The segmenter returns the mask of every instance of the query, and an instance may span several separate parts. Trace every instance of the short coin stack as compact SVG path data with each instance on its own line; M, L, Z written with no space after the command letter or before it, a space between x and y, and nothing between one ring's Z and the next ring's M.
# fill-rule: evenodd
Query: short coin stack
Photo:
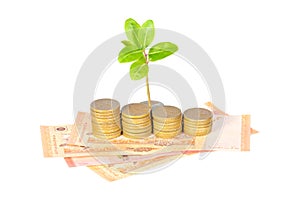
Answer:
M122 108L122 122L123 136L130 138L139 139L145 138L150 136L152 133L151 117L150 112L148 105L140 103L133 103L127 105Z
M98 138L103 139L110 139L115 138L121 135L120 114L120 104L118 101L111 99L100 99L93 101L90 106L91 118L91 119L93 135Z
M182 114L180 109L176 107L172 106L160 106L152 110L153 124L153 130L156 137L170 139L175 137L182 132Z
M202 108L193 108L189 109L184 112L184 133L191 136L201 136L209 134L211 130L212 126L212 119L213 115L212 112L206 109Z

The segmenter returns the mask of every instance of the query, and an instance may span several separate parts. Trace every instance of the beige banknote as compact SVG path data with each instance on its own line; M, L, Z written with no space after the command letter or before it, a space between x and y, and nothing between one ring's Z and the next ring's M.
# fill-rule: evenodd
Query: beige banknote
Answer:
M134 162L146 160L161 157L165 157L174 156L181 157L184 155L188 155L198 153L202 151L192 151L194 152L186 151L174 151L172 152L165 153L161 153L146 155L119 155L99 156L93 156L73 157L66 157L64 158L66 162L69 167L88 166L98 165L103 164L120 164L130 162Z
M155 158L160 157L172 156L176 156L181 157L184 153L185 152L175 151L174 152L162 153L146 155L119 155L99 156L93 156L73 157L66 157L64 158L69 167L85 166L89 166L103 164L119 164L129 162L133 162L146 160Z
M159 139L151 137L144 140L134 140L120 137L111 141L111 143L103 142L94 138L90 135L90 131L87 130L83 131L83 138L85 134L92 147L88 146L81 142L75 141L70 141L70 136L72 133L75 138L77 133L77 128L81 126L82 122L86 125L85 119L89 117L87 113L79 113L77 118L80 118L79 122L76 129L72 125L54 126L41 126L41 132L44 155L46 157L73 157L86 156L109 155L136 155L156 153L163 153L177 151L209 151L220 150L225 151L246 151L250 149L250 117L246 115L244 116L223 116L225 119L222 134L218 136L218 140L212 145L205 145L206 137L214 135L214 131L207 136L198 137L190 137L183 134L176 138L171 140ZM80 140L80 137L75 139Z
M126 138L122 136L118 138L107 141L108 140L100 140L94 137L90 125L90 114L79 112L76 121L76 128L74 128L71 134L69 142L71 145L76 147L70 147L65 149L65 153L68 157L81 156L86 156L87 153L94 156L101 155L139 155L177 151L195 150L200 151L220 150L224 151L247 151L250 147L250 115L237 116L215 115L212 131L209 135L205 136L191 137L184 134L183 133L172 139L168 139L156 138L155 136L151 136L148 138L139 140ZM86 148L77 147L82 145L88 147ZM206 142L211 138L212 142Z
M167 156L165 157L159 157L151 159L134 162L120 164L114 165L102 165L88 166L89 170L90 169L100 176L109 181L113 181L128 177L134 174L137 174L142 173L146 171L152 170L152 171L156 168L158 168L163 165L166 165L171 162L177 159L177 156Z

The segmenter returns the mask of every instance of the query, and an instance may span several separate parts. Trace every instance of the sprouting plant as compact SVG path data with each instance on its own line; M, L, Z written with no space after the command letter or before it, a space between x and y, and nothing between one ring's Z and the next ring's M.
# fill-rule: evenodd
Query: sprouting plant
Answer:
M164 58L172 54L178 50L178 46L170 42L163 42L153 45L149 50L149 46L153 40L155 35L155 31L154 24L152 20L148 20L140 26L134 19L130 18L125 21L125 29L128 40L121 41L126 46L119 52L118 61L121 63L133 62L130 68L130 76L132 80L139 80L146 77L146 83L148 102L149 108L151 108L151 100L150 93L148 76L149 68L149 62L153 62Z

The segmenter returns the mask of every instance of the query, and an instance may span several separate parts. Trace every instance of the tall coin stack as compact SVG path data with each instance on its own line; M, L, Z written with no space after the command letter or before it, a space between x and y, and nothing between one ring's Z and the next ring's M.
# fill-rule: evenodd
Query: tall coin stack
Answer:
M121 135L120 114L120 104L118 101L111 99L100 99L93 101L90 106L91 120L93 135L98 138L103 139L110 139L115 138Z
M213 115L212 112L206 109L202 108L193 108L186 110L184 113L184 133L191 136L201 136L209 134L211 130L212 126L212 119Z
M151 117L150 112L148 105L140 103L133 103L127 105L122 108L122 122L123 136L130 138L139 139L145 138L150 136L152 133Z
M152 110L153 124L153 131L156 136L157 137L161 138L170 139L175 137L182 132L182 114L180 109L176 107L172 106L161 106Z

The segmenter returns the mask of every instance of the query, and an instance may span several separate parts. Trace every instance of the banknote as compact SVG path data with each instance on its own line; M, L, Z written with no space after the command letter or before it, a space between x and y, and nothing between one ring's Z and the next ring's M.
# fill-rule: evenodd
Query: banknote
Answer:
M89 121L83 119L89 119L89 113L79 113L76 120L76 125L41 126L41 133L44 155L46 157L64 157L69 166L78 166L93 165L87 167L106 179L111 181L127 177L135 173L143 172L148 169L152 169L168 163L177 158L205 151L216 151L220 150L239 151L245 151L250 149L250 134L259 132L250 127L250 116L246 115L238 116L230 116L216 107L211 103L206 103L207 107L213 110L214 114L219 116L214 118L218 119L222 116L227 116L223 118L225 122L223 133L219 136L219 140L212 146L205 145L205 140L202 140L202 147L200 151L195 145L200 147L201 140L194 140L189 137L181 137L177 140L157 140L150 138L147 140L127 140L121 137L118 141L113 142L114 145L120 145L124 146L129 145L126 150L130 149L138 153L130 154L123 153L118 155L114 152L110 153L112 142L103 142L93 137L91 133L87 132ZM167 151L159 150L162 148L170 145L185 146L191 144L195 146L181 151L177 149ZM161 147L156 149L160 153L148 153L150 146L155 145ZM106 146L99 150L91 148L98 145ZM229 126L239 126L235 130L227 127L229 123ZM98 153L101 157L101 161L95 156ZM148 155L139 155L144 153L139 153L142 151ZM237 136L236 132L240 134Z
M200 147L204 142L207 137L203 136L197 139L182 135L179 139L174 139L170 140L153 138L142 140L136 140L120 138L116 139L109 143L104 143L95 138L91 135L89 117L89 113L78 113L76 121L76 125L46 126L41 126L41 133L43 144L44 157L59 157L94 156L98 154L103 155L112 155L117 153L117 155L132 155L132 153L122 154L119 151L115 153L115 149L123 151L133 151L135 155L146 154L152 151L169 152L175 151L181 149L185 150L187 146L197 143ZM246 115L238 116L230 116L217 108L211 103L209 101L206 105L213 110L214 114L219 116L219 117L226 116L226 119L222 134L219 137L218 141L210 145L206 144L205 148L200 149L203 151L226 150L241 151L246 151L250 149L250 134L257 131L250 128L250 116ZM88 139L89 145L98 144L102 145L102 148L94 149L86 145ZM169 150L162 150L162 148L168 148ZM169 146L173 144L173 149ZM216 120L219 118L215 116Z
M146 172L150 172L158 168L163 165L166 165L171 162L175 160L176 160L177 156L167 156L163 157L159 157L151 159L134 162L120 164L114 165L100 165L90 166L86 167L93 171L100 176L109 181L113 181L128 177L134 174L136 174Z
M120 164L130 162L134 162L146 160L160 157L164 157L175 156L180 157L184 155L188 155L198 153L202 151L194 151L194 153L190 153L189 151L174 151L172 152L165 153L161 153L146 155L118 155L98 156L93 156L73 157L66 157L64 158L66 162L69 167L88 166L96 165L111 164Z
M228 151L246 151L250 149L250 117L246 115L242 116L226 116L226 118L222 133L214 145L205 145L206 136L196 137L190 137L183 134L181 136L171 140L159 139L151 137L144 140L134 140L126 138L118 138L109 143L98 140L89 135L90 131L82 131L86 133L90 143L98 147L91 148L83 143L76 141L70 141L71 134L76 138L77 128L81 125L80 121L84 121L84 119L89 117L87 113L79 113L77 118L80 118L79 122L76 126L72 125L50 126L41 126L41 133L44 155L46 157L73 157L86 156L109 155L132 155L151 154L151 152L156 152L163 153L177 151L213 151L217 150ZM213 132L207 136L214 135L214 132ZM81 139L77 138L75 139L79 140ZM86 125L87 123L82 124Z
M90 115L87 113L79 112L76 121L75 127L71 133L69 143L73 146L86 146L86 148L78 147L65 148L65 154L69 157L82 156L86 156L87 153L94 156L101 155L139 155L177 151L195 150L200 151L212 151L216 150L229 151L248 151L250 148L250 116L248 115L237 116L223 115L215 115L213 123L212 132L206 136L200 136L194 137L188 136L183 133L172 139L166 139L158 138L152 135L148 138L139 140L126 138L122 136L118 138L107 141L108 140L100 140L94 137L90 125ZM211 143L206 141L211 140Z

